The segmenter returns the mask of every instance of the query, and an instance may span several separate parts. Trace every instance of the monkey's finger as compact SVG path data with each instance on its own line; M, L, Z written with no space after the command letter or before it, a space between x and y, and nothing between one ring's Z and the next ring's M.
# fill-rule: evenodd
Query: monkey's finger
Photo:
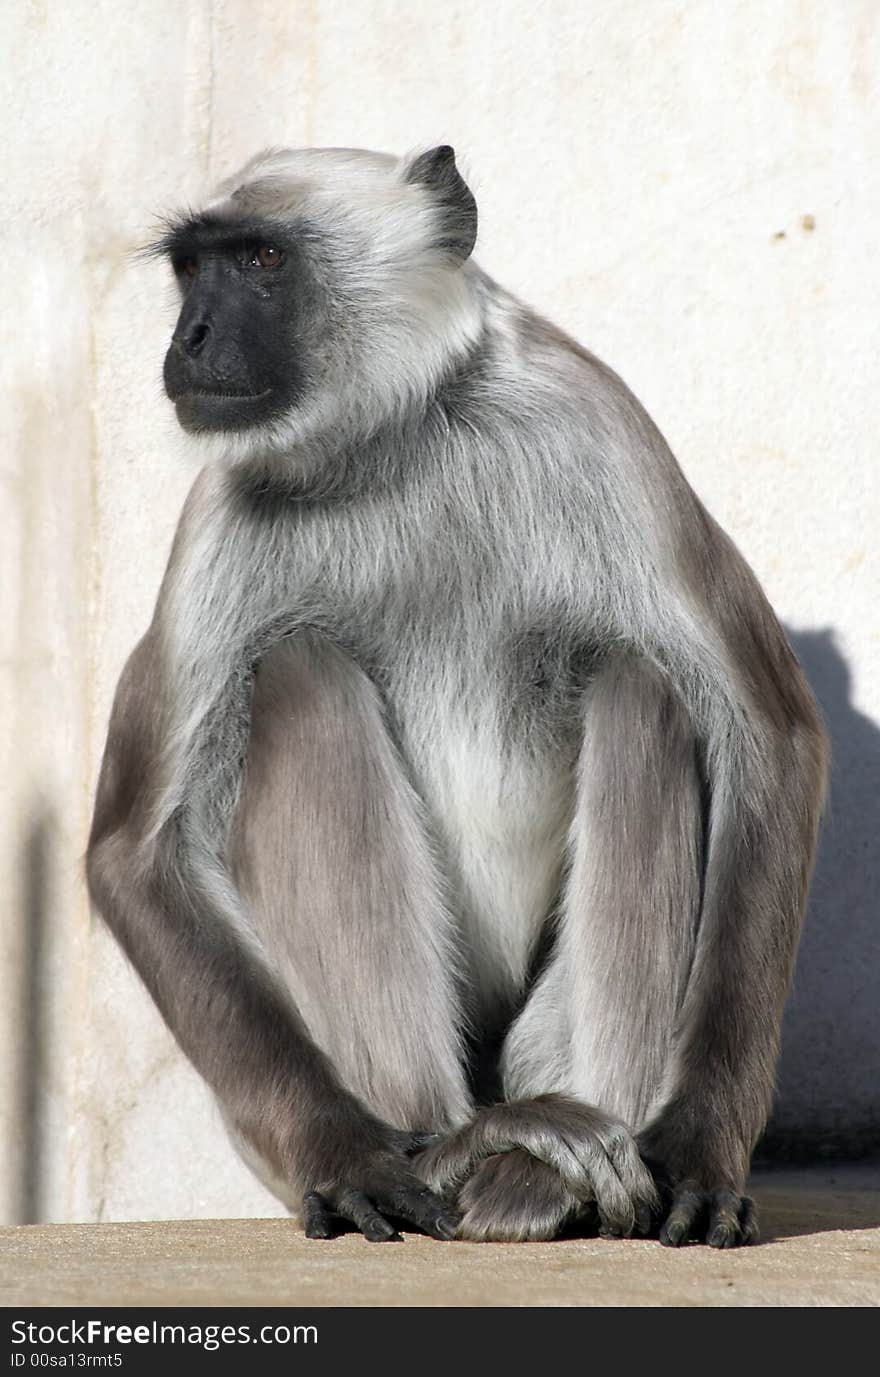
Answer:
M334 1237L336 1233L332 1220L332 1212L323 1197L318 1192L309 1192L304 1198L302 1204L302 1215L306 1237L318 1239L329 1239Z
M463 1130L447 1136L437 1135L436 1141L429 1141L423 1149L418 1150L413 1166L414 1171L434 1190L447 1190L462 1183L473 1171L481 1157L475 1146L474 1135Z
M428 1188L419 1186L415 1187L398 1186L392 1189L388 1195L381 1197L380 1202L384 1210L391 1214L417 1226L435 1238L446 1241L455 1237L460 1220L459 1215L451 1210L443 1201Z
M742 1235L742 1241L744 1245L757 1242L760 1236L757 1208L754 1201L749 1197L742 1197L740 1203L740 1227Z
M652 1232L654 1221L654 1212L649 1205L642 1203L635 1206L635 1220L633 1229L633 1233L637 1236L646 1237Z
M711 1204L707 1240L710 1247L729 1248L742 1245L754 1240L758 1234L756 1213L754 1202L747 1198L741 1198L733 1191L726 1189L715 1192Z
M646 1209L650 1209L653 1197L653 1184L628 1133L622 1131L611 1134L597 1134L585 1142L567 1144L578 1157L589 1184L589 1193L579 1192L584 1199L593 1199L597 1208L600 1236L615 1238L631 1236Z
M411 1156L430 1148L436 1147L443 1142L443 1135L440 1133L424 1131L426 1132L414 1132L409 1134L403 1149L406 1155Z
M637 1196L633 1199L634 1213L634 1224L632 1232L635 1237L648 1237L654 1232L659 1218L662 1216L662 1207L659 1193L654 1186L652 1181L652 1195L649 1200L642 1196Z
M741 1233L739 1213L740 1199L736 1193L728 1189L714 1191L709 1206L709 1220L706 1237L709 1246L717 1248L728 1248L736 1246L741 1240Z
M635 1224L635 1209L633 1201L620 1179L610 1159L604 1152L596 1152L590 1175L599 1217L599 1234L608 1237L629 1237Z
M369 1242L400 1241L400 1234L378 1211L366 1195L359 1191L349 1190L342 1194L336 1207L336 1213L355 1224Z
M543 1106L517 1103L497 1105L478 1114L472 1123L428 1146L415 1164L417 1172L433 1189L446 1192L461 1185L472 1176L482 1161L507 1153L522 1150L560 1172L574 1192L585 1200L593 1198L590 1180L596 1149L596 1140L593 1136L585 1142L572 1142L562 1133L548 1129L547 1114Z
M692 1183L685 1183L674 1192L672 1208L660 1231L659 1240L665 1246L677 1247L688 1242L694 1232L700 1215L704 1208L704 1194Z
M659 1196L652 1175L643 1161L633 1139L627 1131L613 1136L606 1146L606 1150L621 1181L633 1201L637 1219L644 1214L646 1209L650 1214L659 1209Z

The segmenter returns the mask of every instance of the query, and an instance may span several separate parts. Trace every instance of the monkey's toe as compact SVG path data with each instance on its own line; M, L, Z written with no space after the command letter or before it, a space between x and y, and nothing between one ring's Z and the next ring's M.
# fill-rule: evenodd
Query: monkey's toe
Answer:
M706 1242L710 1247L723 1249L744 1246L757 1241L759 1234L756 1208L753 1200L741 1196L726 1186L707 1191L701 1189L692 1182L684 1182L674 1190L671 1207L659 1233L659 1240L664 1246L679 1247L692 1242Z

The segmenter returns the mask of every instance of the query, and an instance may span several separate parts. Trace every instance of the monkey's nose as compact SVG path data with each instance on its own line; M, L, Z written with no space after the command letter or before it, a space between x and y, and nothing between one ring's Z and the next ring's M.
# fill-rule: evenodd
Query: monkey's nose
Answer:
M173 338L173 342L180 351L191 357L196 357L203 349L211 334L211 324L206 320L196 320L187 325L184 329L176 332Z

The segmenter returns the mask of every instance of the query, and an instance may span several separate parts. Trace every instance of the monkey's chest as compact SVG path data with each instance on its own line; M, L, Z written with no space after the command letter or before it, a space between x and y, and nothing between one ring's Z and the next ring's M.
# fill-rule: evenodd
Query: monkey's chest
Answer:
M488 1004L514 994L522 985L537 940L558 893L573 799L573 759L564 749L535 752L506 738L495 716L469 720L448 704L435 708L431 721L423 722L417 737L404 732L404 747L436 834L475 992Z

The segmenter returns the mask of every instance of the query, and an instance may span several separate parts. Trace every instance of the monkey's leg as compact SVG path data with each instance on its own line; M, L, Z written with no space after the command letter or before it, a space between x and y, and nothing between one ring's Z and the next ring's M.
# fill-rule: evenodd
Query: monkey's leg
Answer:
M355 1222L369 1240L395 1238L392 1218L407 1219L439 1237L452 1237L457 1221L412 1170L413 1133L382 1119L344 1084L331 1058L317 1045L266 947L258 941L225 862L231 789L213 787L211 814L191 791L157 831L153 824L155 798L161 795L169 756L180 743L166 729L168 684L164 651L151 631L130 658L115 697L88 852L88 879L94 901L141 975L178 1042L216 1094L228 1122L280 1187L281 1198L296 1206L304 1202L309 1231L325 1237L331 1212ZM396 992L367 1025L348 1027L351 1036L408 1036L413 1068L390 1107L445 1123L468 1107L454 1061L455 1017L451 1006L444 1033L442 1000L452 1005L446 969L435 970L442 954L442 932L420 966L401 963L397 945L407 954L414 944L408 932L388 933L386 977ZM349 991L358 989L360 956L371 970L376 958L362 929L370 914L347 909L331 914L328 933L312 935L323 944L312 956L319 969L324 958L334 967L343 955L350 963L338 976L340 1005L325 1016L345 1021ZM290 838L270 828L271 847L246 849L246 859L269 863L264 885L283 888ZM420 1021L414 1032L415 1000L398 988L401 976L426 977L422 1006L438 1017L439 1046L430 1048ZM345 835L343 811L339 834L320 839L332 842L337 859L357 841L372 840L366 823L356 839ZM338 752L306 754L311 766L330 770L347 765ZM423 898L416 876L400 866L413 901ZM247 708L247 698L227 698L227 717ZM334 797L358 781L334 776ZM384 1050L379 1040L367 1042L379 1062ZM324 846L320 860L326 870L334 863ZM340 921L349 925L345 942L337 936ZM394 805L372 801L380 816ZM297 706L282 695L279 710ZM367 845L363 863L369 868L373 852ZM222 838L208 824L223 825ZM330 690L326 675L317 687Z
M570 1045L569 1083L573 1092L609 1110L636 1129L643 1123L660 1089L693 955L700 905L703 810L695 734L685 709L658 670L636 657L618 659L604 671L590 691L579 767L576 811L570 837L571 867L559 937L559 960L569 971Z
M826 773L826 739L812 697L781 631L765 603L734 609L742 618L729 630L743 659L738 675L720 689L711 714L704 711L709 808L700 922L660 1094L638 1136L642 1150L672 1185L672 1207L660 1233L661 1241L674 1247L697 1235L716 1247L733 1247L757 1232L752 1209L741 1201L752 1151L769 1114L784 1006L790 986L814 854ZM723 600L737 581L732 576Z
M257 672L245 779L230 847L232 869L261 943L292 994L313 1039L330 1058L344 1085L386 1121L410 1130L442 1130L461 1123L471 1111L464 1070L452 924L418 800L384 724L374 686L348 657L316 634L303 634L280 643L263 661Z
M570 838L570 867L553 955L506 1038L502 1056L503 1085L510 1103L479 1112L473 1122L419 1158L419 1171L438 1189L465 1182L458 1199L465 1212L459 1232L468 1237L548 1237L595 1200L602 1232L612 1235L646 1231L646 1213L657 1205L656 1194L630 1134L643 1122L660 1089L692 956L699 908L702 807L694 733L685 710L658 672L641 659L626 657L608 666L590 687ZM531 1219L520 1189L528 1173L494 1160L489 1154L524 1149L540 1160L530 1178L540 1180L540 1207ZM556 1214L557 1227L542 1233Z
M696 1236L717 1247L735 1246L757 1236L754 1208L743 1196L751 1152L768 1114L782 1015L797 943L822 796L824 738L808 691L779 632L773 658L755 632L750 685L718 682L713 700L697 697L693 679L679 671L678 695L660 672L636 658L620 658L595 682L589 698L572 841L571 874L556 955L513 1032L507 1058L508 1086L517 1094L544 1079L624 1116L671 1197L660 1240L674 1246ZM699 714L705 723L706 826L701 826L700 785L692 720ZM682 702L686 691L694 698L687 713Z
M570 869L553 956L507 1039L502 1060L506 1092L518 1096L559 1089L597 1106L637 1131L659 1098L693 954L700 902L702 800L694 732L685 709L658 671L637 657L622 657L608 666L590 688L578 774L576 808L570 835Z

